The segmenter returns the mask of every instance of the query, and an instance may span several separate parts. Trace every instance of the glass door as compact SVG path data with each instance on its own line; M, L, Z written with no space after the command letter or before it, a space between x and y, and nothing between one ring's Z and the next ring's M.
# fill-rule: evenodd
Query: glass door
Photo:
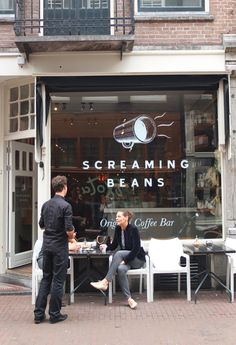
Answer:
M12 142L10 150L9 159L10 166L9 173L9 251L9 268L20 266L31 262L32 254L32 248L34 240L35 226L35 221L37 213L35 209L36 205L35 187L34 164L34 146L18 142Z

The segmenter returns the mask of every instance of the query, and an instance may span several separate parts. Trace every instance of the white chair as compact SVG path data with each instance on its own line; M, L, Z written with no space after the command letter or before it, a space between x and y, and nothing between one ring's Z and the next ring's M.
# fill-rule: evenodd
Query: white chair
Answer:
M229 253L231 254L226 254L227 256L227 265L226 282L226 286L230 289L231 293L231 300L233 303L234 299L234 274L236 274L236 253ZM225 246L233 249L236 250L236 239L232 238L226 238L225 242Z
M38 292L39 284L42 278L43 274L42 270L39 267L37 261L37 259L39 255L39 253L42 247L42 240L37 240L34 246L32 261L32 304L35 304L36 298L38 294Z
M154 289L154 274L167 274L178 273L178 291L180 294L180 274L182 273L186 274L187 292L187 300L190 301L191 299L191 291L190 268L190 257L183 252L183 247L181 241L177 238L164 240L156 239L151 238L149 245L149 251L148 251L150 259L150 299L153 303ZM186 265L181 267L180 263L181 257L184 257L186 260Z
M37 260L40 251L42 247L42 240L38 239L35 244L33 252L32 263L32 304L35 304L36 298L38 294L40 282L43 276L43 270L39 268ZM74 288L74 284L73 277L74 277L73 270L73 262L69 256L69 266L66 273L70 275L70 302L74 304L74 293L72 293Z
M145 277L147 297L147 302L150 302L150 273L149 256L147 255L145 255L145 262L144 266L138 269L131 269L127 271L127 275L130 276L139 276L139 293L142 294L143 286L142 281L143 283L143 277ZM108 293L109 297L109 303L112 303L112 294L115 293L115 277L114 277L112 282L109 283L109 289ZM111 264L112 258L112 254L109 258L109 265Z

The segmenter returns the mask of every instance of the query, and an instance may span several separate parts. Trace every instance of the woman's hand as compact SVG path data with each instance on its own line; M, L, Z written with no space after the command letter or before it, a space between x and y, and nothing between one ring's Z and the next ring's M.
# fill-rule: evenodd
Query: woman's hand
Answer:
M101 244L99 247L99 248L102 253L106 253L107 245L105 244Z

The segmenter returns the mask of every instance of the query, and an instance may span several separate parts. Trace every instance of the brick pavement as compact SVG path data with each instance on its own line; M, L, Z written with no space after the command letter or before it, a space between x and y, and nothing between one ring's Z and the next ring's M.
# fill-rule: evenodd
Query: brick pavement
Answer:
M236 330L236 303L229 303L225 294L212 291L201 291L196 305L193 301L188 303L184 294L170 293L156 293L154 303L146 303L145 295L133 295L139 301L138 310L132 310L127 307L123 298L120 294L114 295L114 304L104 306L102 297L98 294L77 294L76 303L66 307L61 310L69 314L69 318L64 322L52 325L47 321L38 325L33 324L33 308L30 295L0 296L0 345L50 345L54 344L61 345L132 345L136 344L165 345L234 345Z
M11 294L31 294L31 288L26 287L19 285L7 283L0 282L0 295Z

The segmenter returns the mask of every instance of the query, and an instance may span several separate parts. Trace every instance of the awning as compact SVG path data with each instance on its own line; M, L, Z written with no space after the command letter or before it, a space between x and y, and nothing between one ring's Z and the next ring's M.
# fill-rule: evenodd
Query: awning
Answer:
M45 84L49 92L77 92L100 91L129 91L133 90L142 91L161 90L165 91L170 90L217 90L219 82L226 75L157 75L159 76L151 75L137 75L135 76L105 76L71 77L40 77L37 79Z

